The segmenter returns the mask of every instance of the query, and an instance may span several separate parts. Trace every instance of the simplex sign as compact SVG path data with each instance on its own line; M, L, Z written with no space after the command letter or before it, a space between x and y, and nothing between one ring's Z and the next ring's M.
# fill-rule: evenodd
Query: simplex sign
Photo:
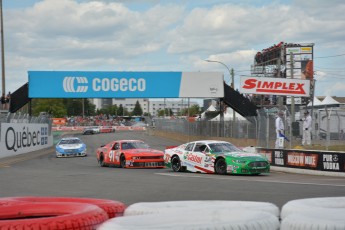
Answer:
M310 97L310 81L308 80L295 79L277 78L255 77L241 77L241 82L240 89L241 93L255 94L276 95L298 96L301 97Z
M223 74L215 72L102 72L62 71L28 71L29 83L29 97L32 98L219 98L224 96Z

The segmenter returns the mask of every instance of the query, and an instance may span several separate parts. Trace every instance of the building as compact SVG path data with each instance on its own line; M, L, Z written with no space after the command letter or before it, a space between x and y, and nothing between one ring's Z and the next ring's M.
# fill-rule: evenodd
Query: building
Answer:
M182 109L186 109L190 106L197 105L199 104L195 101L191 101L186 98L174 99L153 99L131 98L116 98L112 99L93 99L93 103L96 105L96 109L104 108L111 105L115 105L120 106L120 104L126 109L130 112L134 109L136 102L138 101L142 109L143 113L149 113L153 116L157 116L159 111L167 109L172 111L174 114L166 114L167 116L178 115Z

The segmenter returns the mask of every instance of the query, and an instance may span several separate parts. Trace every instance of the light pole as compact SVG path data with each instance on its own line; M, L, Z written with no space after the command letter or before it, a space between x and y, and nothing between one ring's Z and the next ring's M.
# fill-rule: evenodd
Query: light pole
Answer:
M1 64L2 68L2 93L6 93L5 82L5 65L4 44L4 37L3 20L3 13L2 0L0 0L0 11L1 15L0 17L1 35L1 56L2 60Z
M215 62L220 64L226 67L228 71L231 78L231 87L234 88L234 75L232 74L233 70L231 71L227 65L222 62L213 60L208 60L208 59L204 61L211 62Z
M208 60L204 60L208 62L213 62L218 63L224 66L225 66L228 71L231 78L231 86L234 90L234 73L233 69L230 70L228 66L222 62L213 60L210 60L206 59ZM232 107L233 113L233 123L235 120L235 111Z

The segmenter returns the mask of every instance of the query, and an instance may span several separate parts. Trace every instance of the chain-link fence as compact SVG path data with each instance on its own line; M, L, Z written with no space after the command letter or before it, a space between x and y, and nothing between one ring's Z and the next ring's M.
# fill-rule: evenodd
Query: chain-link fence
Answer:
M278 109L260 109L257 117L251 117L247 120L237 120L211 121L203 120L192 122L182 119L164 119L156 118L154 121L155 128L158 130L183 134L191 136L210 137L243 138L256 139L257 145L263 147L270 148L274 148L276 139L275 121ZM312 128L311 133L313 145L320 145L325 146L345 144L345 109L325 109L313 111ZM295 117L295 121L292 123L292 117L288 109L285 109L283 119L285 130L284 136L286 136L285 145L286 148L293 148L301 144L302 140L302 121L299 117Z
M51 133L52 122L50 114L42 113L38 116L30 116L29 114L23 113L25 114L19 113L1 113L0 118L0 123L27 123L40 124L44 123L48 124L49 130L48 128L49 136ZM1 132L1 128L0 126L0 130Z

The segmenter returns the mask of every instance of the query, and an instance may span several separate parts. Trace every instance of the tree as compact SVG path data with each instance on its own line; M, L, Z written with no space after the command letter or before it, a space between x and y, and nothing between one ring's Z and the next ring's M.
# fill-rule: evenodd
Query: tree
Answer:
M195 104L191 106L189 110L189 114L190 116L194 116L198 114L200 114L200 109L199 105Z
M66 107L63 101L63 99L32 99L32 115L37 116L38 116L40 112L46 112L50 114L54 117L62 117L66 116L67 112Z
M165 110L159 110L158 112L158 116L172 116L173 114L173 113L172 109L168 108L163 109Z
M132 116L141 116L143 113L141 106L138 100L137 100L134 108L132 112Z
M200 109L199 105L195 104L196 105L192 105L189 109L189 112L188 110L188 108L182 109L180 112L181 116L188 116L188 112L189 113L189 116L194 116L198 114L200 114Z
M118 109L117 114L119 116L123 116L124 114L124 109L122 105L123 104L120 104Z

